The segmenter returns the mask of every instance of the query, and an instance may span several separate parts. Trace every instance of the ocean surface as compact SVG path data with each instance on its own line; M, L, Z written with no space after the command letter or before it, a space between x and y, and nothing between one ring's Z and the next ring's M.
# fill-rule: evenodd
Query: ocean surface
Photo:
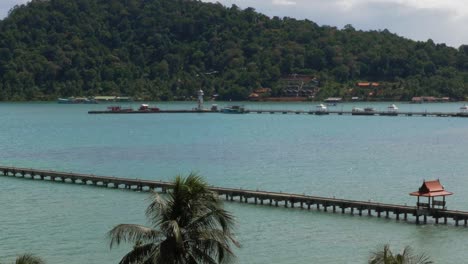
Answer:
M61 105L54 103L0 103L0 165L26 167L143 179L172 180L175 176L196 172L205 177L209 184L216 186L286 192L331 197L413 205L416 199L407 194L418 189L423 180L440 179L447 190L456 193L447 198L448 209L468 210L468 118L427 117L331 116L267 114L226 115L220 114L88 115L87 110L104 110L109 104L85 105ZM464 263L468 257L468 228L433 224L421 225L377 217L342 215L313 210L287 209L226 202L225 207L235 215L237 220L236 235L243 247L236 249L237 263L271 264L324 263L366 263L369 253L387 242L394 251L399 251L410 244L416 252L426 252L437 263ZM0 176L0 262L11 262L18 253L31 252L42 257L50 264L117 263L132 246L127 244L110 250L106 232L119 223L147 224L144 211L149 202L147 193L41 181L34 181ZM436 111L457 112L462 103L429 104L412 104L396 103L401 111ZM277 109L314 110L316 103L246 103L247 109ZM390 103L344 103L330 109L349 110L353 107L372 106L383 111ZM155 103L161 109L191 109L195 102ZM222 107L228 103L218 102Z

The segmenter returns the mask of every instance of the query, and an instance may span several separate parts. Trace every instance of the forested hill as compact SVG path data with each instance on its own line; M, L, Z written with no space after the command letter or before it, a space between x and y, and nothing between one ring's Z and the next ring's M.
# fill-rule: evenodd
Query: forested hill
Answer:
M194 96L201 87L207 95L219 94L220 98L238 100L247 98L252 90L262 87L272 87L272 96L280 95L278 80L293 73L314 76L319 80L319 97L345 95L359 81L378 82L384 84L380 96L405 99L420 95L445 96L461 99L468 95L468 45L455 49L432 41L418 42L400 37L385 30L366 32L356 30L350 25L341 30L327 26L319 26L313 22L289 18L267 17L250 8L243 10L235 6L227 7L217 4L186 0L34 0L28 4L14 8L7 17L0 22L0 100L41 100L67 96L125 95L148 99L169 100Z

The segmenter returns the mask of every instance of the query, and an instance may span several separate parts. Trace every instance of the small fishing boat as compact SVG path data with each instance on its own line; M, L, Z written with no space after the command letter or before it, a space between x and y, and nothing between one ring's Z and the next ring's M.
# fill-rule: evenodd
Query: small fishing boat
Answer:
M398 111L398 108L395 104L391 104L391 105L387 107L388 111L390 112L394 112Z
M353 107L352 111L352 115L374 115L375 111L375 109L371 107L367 107L363 108Z
M156 112L161 110L157 107L151 107L147 104L141 104L138 110L138 111L145 112Z
M315 114L318 115L324 115L329 114L328 111L327 106L323 104L320 104L316 106Z
M243 106L233 105L232 106L228 106L221 109L222 114L223 113L234 114L242 114L247 112Z
M460 111L464 113L468 113L468 105L464 104L466 105L464 105L460 107Z
M353 107L352 109L352 113L359 113L364 112L364 109L356 107Z
M395 104L391 104L391 105L387 107L387 111L385 112L380 112L379 115L386 116L398 116L398 108Z

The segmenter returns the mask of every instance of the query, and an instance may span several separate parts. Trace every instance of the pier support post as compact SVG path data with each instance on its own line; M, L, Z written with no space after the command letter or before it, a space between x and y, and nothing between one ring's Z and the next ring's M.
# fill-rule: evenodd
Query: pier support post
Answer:
M386 210L386 218L389 218L389 210Z
M464 221L464 225L466 228L467 224L467 219L465 217Z
M358 212L359 210L358 215L361 216L362 216L362 207L359 207Z
M320 210L320 204L318 202L316 205L317 210Z
M406 222L407 218L407 213L404 213L404 219Z
M288 202L289 201L285 200L284 207L287 208L288 206Z
M369 216L373 215L371 213L371 208L368 208L368 216Z
M416 215L416 224L419 224L420 223L419 219L419 215Z
M400 219L399 214L400 216L399 212L395 212L396 216L396 220L399 220Z
M229 199L228 194L225 194L225 200L227 201Z
M272 199L270 197L269 202L270 207L272 204Z
M458 226L459 226L459 220L456 216L455 221L455 225Z
M426 223L427 225L427 215L424 215L423 220L425 225Z
M235 200L234 199L234 197L231 193L230 200L231 201Z
M435 221L435 224L438 224L439 222L439 217L434 217Z
M447 216L444 216L444 224L447 224Z
M278 207L278 202L279 201L275 200L275 206Z
M323 205L324 212L327 212L327 209L328 205L326 204Z
M311 204L309 203L307 203L307 209L310 210Z
M163 193L167 193L167 191L166 187L161 187L161 192Z
M354 215L354 207L351 207L351 215Z
M333 213L336 213L336 205L333 205Z
M301 209L303 209L303 202L301 200L300 205Z
M380 209L378 210L377 211L377 215L380 219L381 216L381 212Z
M343 207L345 206L341 207L341 211L343 215L345 212L345 207Z
M262 205L264 204L264 200L262 199L260 199L261 206Z
M258 200L256 196L254 199L255 204L259 203L258 202Z

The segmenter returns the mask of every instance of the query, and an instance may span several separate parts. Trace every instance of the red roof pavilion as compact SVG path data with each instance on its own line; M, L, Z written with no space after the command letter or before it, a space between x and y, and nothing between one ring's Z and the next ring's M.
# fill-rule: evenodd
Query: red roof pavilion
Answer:
M424 181L422 186L420 187L418 191L410 193L411 196L436 197L439 196L446 196L454 194L451 192L446 191L442 185L441 184L439 180L433 180L431 181Z
M431 203L433 208L436 206L441 206L443 210L444 208L445 210L445 196L451 195L454 193L446 191L442 185L439 180L433 180L431 181L424 181L422 185L419 189L418 191L410 193L411 196L417 196L418 200L417 205L419 207L424 207L431 208ZM422 197L428 197L428 203L420 203L419 201L419 197ZM438 196L443 196L443 201L437 201L433 199L436 197L440 197ZM432 199L432 204L431 202Z

